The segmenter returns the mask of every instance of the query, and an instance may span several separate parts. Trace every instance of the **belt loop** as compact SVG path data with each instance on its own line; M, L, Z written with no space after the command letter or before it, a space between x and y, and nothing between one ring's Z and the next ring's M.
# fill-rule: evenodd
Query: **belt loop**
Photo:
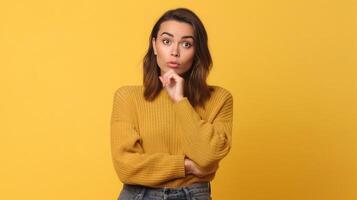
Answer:
M185 187L182 188L185 193L185 195L187 199L188 200L192 200L191 194L189 190Z
M166 187L164 187L163 189L163 193L164 197L163 195L163 200L167 200L169 192L169 189Z
M140 191L135 198L135 200L142 200L145 194L146 188L144 187L142 187Z

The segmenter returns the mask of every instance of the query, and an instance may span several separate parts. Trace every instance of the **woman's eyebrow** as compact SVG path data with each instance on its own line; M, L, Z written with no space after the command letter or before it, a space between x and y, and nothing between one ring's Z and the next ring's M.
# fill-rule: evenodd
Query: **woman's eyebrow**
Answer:
M174 35L170 33L166 32L163 32L163 34L162 32L160 36L164 34L166 34L172 37L174 37ZM194 37L189 35L187 36L180 37L183 39L184 38L192 38L194 41Z

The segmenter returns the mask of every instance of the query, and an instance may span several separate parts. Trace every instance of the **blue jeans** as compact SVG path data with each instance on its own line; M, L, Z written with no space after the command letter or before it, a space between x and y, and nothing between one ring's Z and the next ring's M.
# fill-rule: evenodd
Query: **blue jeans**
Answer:
M118 200L212 200L211 195L211 191L210 182L204 183L196 183L192 185L184 187L174 188L153 188L144 186L124 184L122 190L119 195Z

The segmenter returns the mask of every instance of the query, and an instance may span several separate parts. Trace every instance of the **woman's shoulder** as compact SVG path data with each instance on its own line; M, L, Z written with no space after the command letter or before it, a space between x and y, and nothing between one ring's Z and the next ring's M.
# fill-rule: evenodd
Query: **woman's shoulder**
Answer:
M211 93L209 100L206 102L207 110L213 109L214 110L218 108L222 108L224 106L227 108L233 106L233 97L230 91L227 89L221 86L214 85L210 85L210 86L213 90Z
M116 92L134 92L139 91L143 89L143 86L141 85L123 85L119 87L116 90Z
M125 85L118 87L115 91L115 95L118 96L129 98L132 97L142 94L143 90L143 86L141 85Z
M221 86L215 85L210 85L211 89L212 87L212 91L211 95L216 97L227 98L232 98L232 96L231 92L227 89Z

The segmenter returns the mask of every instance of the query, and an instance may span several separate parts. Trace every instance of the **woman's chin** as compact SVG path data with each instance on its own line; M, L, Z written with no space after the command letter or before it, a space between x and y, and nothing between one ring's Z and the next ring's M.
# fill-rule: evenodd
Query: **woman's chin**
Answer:
M161 69L161 74L164 74L168 72L173 70L174 71L178 74L180 75L181 73L179 69L177 68L173 68L167 67L169 68L166 68L162 70Z

